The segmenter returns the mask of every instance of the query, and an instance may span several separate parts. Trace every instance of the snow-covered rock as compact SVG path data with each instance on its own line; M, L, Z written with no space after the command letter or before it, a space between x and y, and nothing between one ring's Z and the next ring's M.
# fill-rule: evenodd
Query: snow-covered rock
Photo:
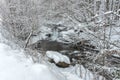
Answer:
M52 51L47 51L46 53L47 57L52 59L56 62L54 63L63 62L70 64L70 61L68 57L59 53L60 52Z
M70 61L68 57L59 53L60 52L52 51L47 51L46 54L48 58L48 60L52 63L53 63L57 66L62 68L66 68L70 66Z

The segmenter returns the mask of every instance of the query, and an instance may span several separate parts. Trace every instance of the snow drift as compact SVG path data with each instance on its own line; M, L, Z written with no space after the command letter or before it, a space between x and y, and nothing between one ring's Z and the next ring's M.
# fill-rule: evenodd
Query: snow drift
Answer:
M46 66L42 64L33 64L31 60L30 62L30 59L26 59L26 58L23 53L23 51L17 50L15 50L11 49L11 47L3 43L0 43L0 80L64 80L66 79L62 76L61 78L59 75L55 75L52 70L51 70Z

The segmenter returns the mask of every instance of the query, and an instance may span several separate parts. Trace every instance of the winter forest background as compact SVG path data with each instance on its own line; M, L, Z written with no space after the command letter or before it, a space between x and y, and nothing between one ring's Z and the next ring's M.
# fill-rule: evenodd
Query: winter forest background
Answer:
M86 74L85 77L88 76L92 76L89 74L92 74L93 78L89 80L119 80L120 78L120 0L0 0L0 16L2 24L1 30L1 33L9 42L2 41L5 43L11 46L16 49L20 49L18 48L24 49L24 52L27 57L31 57L34 63L46 64L47 63L52 66L51 64L54 64L61 67L72 66L77 70L77 73L73 73L81 78L77 80L88 80L90 79L86 78L83 79L83 75ZM81 71L82 68L86 69L85 70L82 74ZM13 43L17 44L13 46L12 42ZM87 73L86 70L90 70ZM58 55L60 59L58 59ZM65 56L67 57L65 60ZM65 80L69 80L71 79L67 79Z

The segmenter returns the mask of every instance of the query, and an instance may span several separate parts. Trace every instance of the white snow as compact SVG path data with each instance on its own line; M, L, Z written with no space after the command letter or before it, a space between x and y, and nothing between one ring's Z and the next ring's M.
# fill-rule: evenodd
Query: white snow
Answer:
M103 14L107 15L105 14L110 14L114 12L112 11L108 11Z
M59 53L60 52L52 51L47 51L46 53L47 57L53 59L56 63L60 62L64 62L70 64L70 61L68 57Z
M14 50L13 50L8 46L6 44L0 43L0 80L61 80L61 79L64 80L65 80L63 76L63 79L62 77L59 79L48 67L42 64L33 64L30 60L25 58L25 56L24 56L22 51Z
M57 70L58 72L58 69L60 73L64 74L65 77L66 75L67 80L95 80L93 79L94 77L94 76L90 71L86 69L81 65L79 65L71 66L67 68L59 68L56 66L52 64L49 64L53 67L50 67L56 71ZM101 80L100 78L99 80Z
M74 29L69 29L71 30L63 31L60 33L62 37L62 40L69 41L70 42L79 41L80 39L77 33L77 32L74 31ZM78 31L79 33L79 28Z

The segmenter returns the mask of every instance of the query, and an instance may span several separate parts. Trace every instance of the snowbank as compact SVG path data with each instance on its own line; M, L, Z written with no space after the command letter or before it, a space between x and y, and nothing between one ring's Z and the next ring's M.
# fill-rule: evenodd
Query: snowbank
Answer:
M52 70L51 70L46 66L42 64L34 64L24 56L22 51L16 50L12 50L11 47L8 46L8 45L1 43L0 44L0 80L64 80L66 79L62 76L63 77L59 77L59 75L56 76L53 72Z

